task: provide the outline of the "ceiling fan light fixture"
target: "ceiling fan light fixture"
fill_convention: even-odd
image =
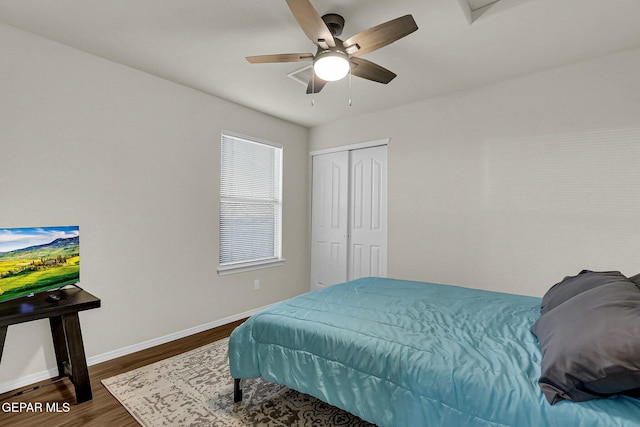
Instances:
[[[287,5],[301,28],[310,41],[318,48],[315,55],[308,53],[291,53],[251,56],[246,59],[251,63],[272,63],[312,61],[313,74],[307,80],[307,94],[320,92],[327,82],[336,81],[351,75],[371,81],[386,84],[395,78],[396,74],[368,60],[361,58],[364,54],[369,53],[395,42],[416,31],[418,27],[412,15],[408,14],[370,28],[354,35],[344,41],[336,37],[341,35],[345,22],[343,17],[333,12],[320,16],[309,0],[286,0]],[[477,1],[498,1],[496,0],[473,0]]]
[[[321,52],[317,55],[313,65],[314,71],[317,77],[325,81],[336,81],[342,79],[349,73],[350,67],[350,63],[346,54],[339,50],[326,50]]]

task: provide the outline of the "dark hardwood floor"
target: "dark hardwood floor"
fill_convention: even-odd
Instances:
[[[236,322],[193,335],[89,367],[89,371],[93,396],[93,400],[77,405],[75,401],[75,396],[71,382],[67,379],[32,390],[35,387],[52,382],[47,381],[0,395],[0,426],[23,427],[41,426],[46,427],[70,427],[77,426],[124,427],[129,426],[136,427],[140,425],[101,384],[101,380],[196,348],[229,336],[233,330],[245,320]],[[12,412],[10,406],[13,402],[34,403],[40,402],[44,406],[48,402],[57,402],[59,412]],[[15,394],[22,391],[25,393],[15,396]]]

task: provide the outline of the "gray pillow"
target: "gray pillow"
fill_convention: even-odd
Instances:
[[[595,272],[588,270],[584,270],[575,276],[567,276],[560,282],[551,287],[544,295],[541,305],[541,315],[579,294],[605,284],[621,281],[628,281],[626,277],[618,271]]]
[[[531,329],[538,339],[542,350],[542,366],[539,384],[546,398],[552,405],[563,399],[582,401],[619,394],[636,394],[640,386],[640,313],[640,289],[628,279],[600,286],[581,293],[542,315]]]
[[[636,285],[640,286],[640,274],[638,274],[636,275],[629,278],[629,279],[635,283]]]

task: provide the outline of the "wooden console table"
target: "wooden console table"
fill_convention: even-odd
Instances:
[[[77,404],[93,399],[81,332],[78,312],[100,307],[100,299],[79,288],[68,288],[53,292],[60,297],[59,301],[52,301],[48,299],[49,292],[38,293],[30,297],[23,297],[0,303],[0,362],[2,355],[8,326],[40,319],[49,319],[57,363],[59,377],[68,377],[74,385]]]

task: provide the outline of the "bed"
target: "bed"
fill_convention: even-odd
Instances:
[[[381,278],[365,278],[299,296],[265,309],[249,319],[232,333],[229,344],[230,375],[236,380],[236,400],[241,400],[240,379],[261,377],[316,397],[381,427],[452,426],[636,426],[640,424],[640,400],[624,395],[578,402],[566,400],[551,404],[538,383],[541,376],[542,354],[538,340],[530,330],[540,317],[541,298],[537,298],[438,284]]]

